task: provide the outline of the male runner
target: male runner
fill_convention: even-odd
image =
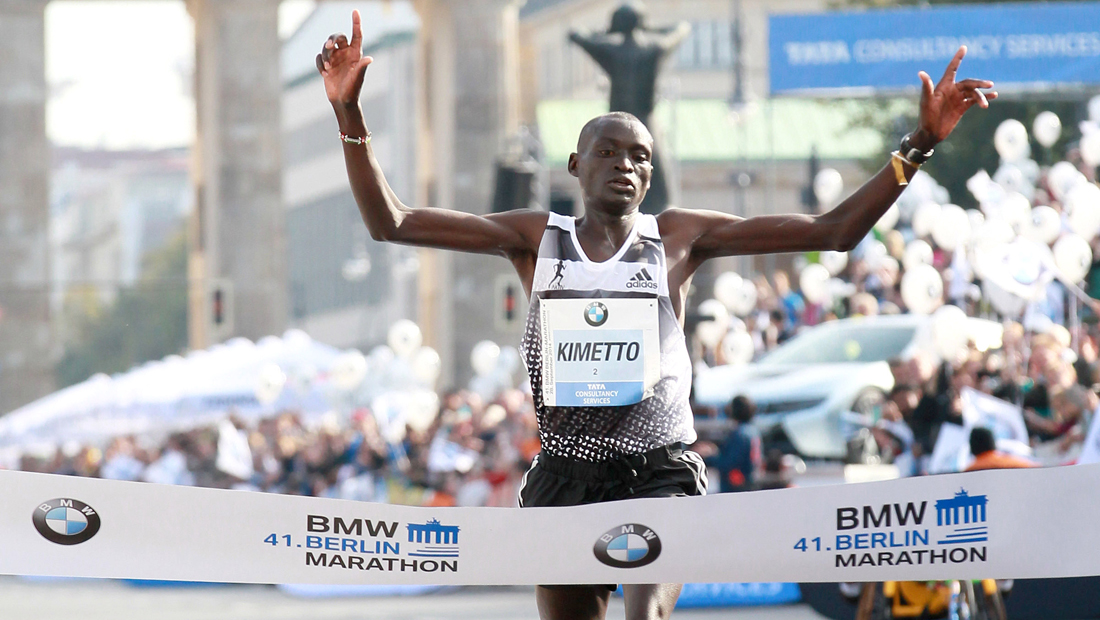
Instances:
[[[706,476],[698,456],[682,448],[696,439],[688,399],[691,370],[682,328],[686,295],[694,272],[708,258],[742,254],[853,249],[897,198],[919,166],[973,104],[987,108],[992,82],[972,79],[954,81],[966,49],[961,47],[936,86],[923,71],[919,126],[882,170],[833,210],[821,215],[790,214],[743,218],[707,210],[669,209],[657,216],[639,214],[638,208],[650,184],[653,140],[645,125],[625,112],[595,118],[584,127],[567,169],[581,184],[585,214],[579,220],[527,209],[480,216],[457,211],[406,207],[389,187],[369,143],[370,136],[358,100],[370,57],[362,57],[360,15],[354,11],[351,41],[343,33],[329,37],[316,61],[338,120],[350,183],[364,221],[374,239],[413,245],[499,255],[512,262],[532,303],[523,345],[538,415],[543,450],[524,479],[521,505],[566,505],[640,497],[704,494]],[[549,619],[603,619],[611,589],[599,585],[538,587],[537,600],[540,616]],[[624,585],[627,618],[668,618],[680,593],[680,584]],[[560,260],[564,266],[552,290],[548,285]]]

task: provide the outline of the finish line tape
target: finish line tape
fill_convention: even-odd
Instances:
[[[992,471],[868,483],[686,498],[646,499],[564,508],[426,508],[0,471],[0,574],[259,583],[514,585],[527,584],[698,582],[811,582],[1001,578],[1051,578],[1100,574],[1100,527],[1100,464],[1049,469]]]

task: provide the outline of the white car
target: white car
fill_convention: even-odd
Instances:
[[[802,456],[816,458],[844,458],[847,454],[847,443],[856,428],[850,421],[852,413],[872,417],[895,383],[887,362],[895,358],[906,359],[923,349],[935,357],[930,316],[909,314],[837,320],[810,328],[750,365],[713,367],[696,373],[694,394],[696,402],[724,411],[734,396],[746,395],[757,404],[755,423],[768,443],[781,445],[787,443]],[[992,321],[969,318],[968,330],[980,349],[1000,347],[1001,325]],[[706,430],[707,422],[699,419],[700,433]]]

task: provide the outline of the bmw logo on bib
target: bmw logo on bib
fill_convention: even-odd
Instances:
[[[661,551],[661,541],[654,531],[646,526],[634,523],[621,525],[611,529],[599,537],[594,547],[594,553],[598,560],[607,565],[618,568],[634,568],[649,564],[656,560]]]
[[[99,530],[101,523],[98,513],[88,505],[78,500],[66,498],[58,498],[41,503],[34,511],[32,520],[37,531],[46,539],[58,544],[67,545],[75,545],[91,539]]]
[[[584,313],[585,322],[594,327],[598,327],[604,324],[608,318],[608,309],[603,303],[597,302],[592,302],[586,306]]]

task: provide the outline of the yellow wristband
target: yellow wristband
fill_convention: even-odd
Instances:
[[[891,162],[896,178],[897,182],[899,186],[908,186],[908,180],[905,174],[904,166],[907,165],[919,171],[919,166],[905,159],[899,152],[896,151],[892,153]]]

